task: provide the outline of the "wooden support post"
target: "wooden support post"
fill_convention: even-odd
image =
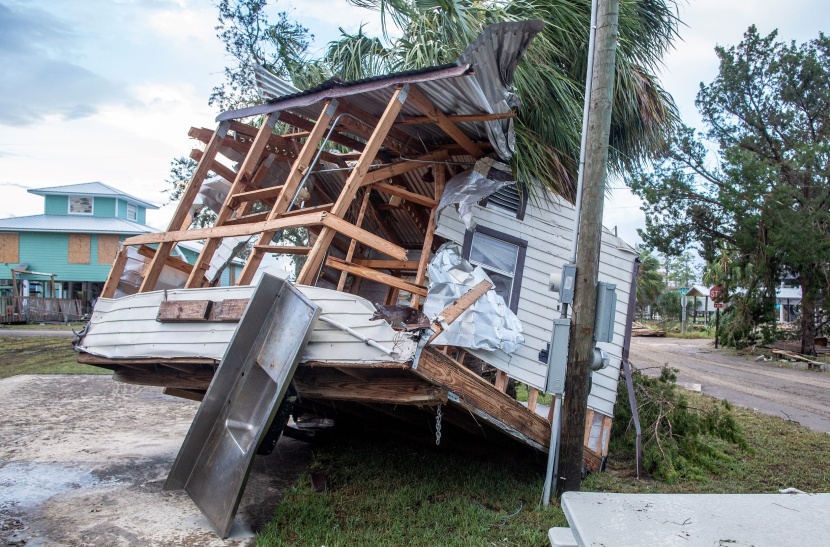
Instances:
[[[228,129],[229,124],[223,121],[211,138],[204,153],[179,202],[176,211],[170,221],[168,230],[179,230],[187,221],[189,224],[189,216],[191,207],[200,190],[202,183],[210,170]],[[153,290],[169,255],[176,243],[164,243],[159,245],[156,253],[145,272],[139,291],[144,292]],[[114,267],[110,274],[110,278],[116,273]],[[118,273],[119,278],[123,271]]]
[[[433,164],[434,188],[434,196],[436,204],[431,210],[420,258],[415,280],[416,285],[423,285],[426,275],[426,268],[430,258],[432,244],[436,227],[436,215],[437,205],[443,194],[446,176],[446,170],[444,164]],[[416,308],[420,308],[420,297],[413,293],[410,305]]]
[[[338,100],[330,100],[325,102],[321,113],[313,127],[310,134],[296,158],[282,186],[282,190],[276,200],[268,216],[268,220],[274,219],[287,212],[303,178],[308,170],[312,168],[310,164],[327,129],[338,108]],[[238,285],[249,285],[264,256],[262,252],[252,252],[249,256],[237,282]],[[270,231],[261,233],[256,245],[270,245],[276,231]]]
[[[218,214],[215,226],[220,227],[229,218],[233,211],[230,205],[232,199],[251,179],[258,164],[259,160],[272,133],[273,128],[279,118],[279,113],[271,113],[259,129],[252,145],[240,168],[222,207]],[[206,242],[186,283],[186,288],[200,287],[204,280],[204,274],[207,270],[215,252],[221,242],[220,238],[210,238]]]
[[[503,393],[506,392],[507,385],[508,383],[508,379],[507,374],[503,371],[499,370],[496,375],[495,382],[495,387]]]
[[[355,224],[356,227],[361,228],[367,207],[368,206],[371,193],[371,189],[367,188],[364,193],[364,195],[358,214]],[[357,242],[353,237],[350,241],[349,249],[346,255],[346,262],[352,262],[357,243]],[[341,272],[340,279],[336,290],[343,291],[347,278],[348,274],[345,270]]]
[[[537,405],[538,399],[538,393],[539,395],[538,388],[528,387],[528,409],[535,413]]]
[[[357,190],[361,185],[365,176],[396,117],[402,108],[407,96],[410,86],[406,85],[396,89],[354,168],[346,181],[339,197],[332,210],[332,214],[341,218],[347,210]],[[298,277],[297,284],[313,285],[326,253],[335,235],[334,231],[326,226],[321,232]]]

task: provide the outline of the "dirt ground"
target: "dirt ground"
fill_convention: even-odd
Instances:
[[[672,367],[679,369],[678,383],[700,384],[703,393],[729,402],[800,423],[805,426],[818,431],[830,432],[830,374],[816,371],[809,371],[797,365],[783,364],[778,361],[758,362],[750,358],[734,355],[727,350],[714,350],[712,340],[634,337],[632,341],[631,360],[634,365],[648,373],[658,374],[660,367],[667,363]]]
[[[197,408],[197,403],[163,395],[160,388],[132,386],[112,381],[109,376],[16,376],[0,382],[0,545],[53,546],[99,545],[106,546],[155,545],[197,546],[253,544],[254,532],[267,523],[284,490],[294,484],[310,460],[310,450],[307,444],[283,437],[272,455],[256,458],[230,540],[219,541],[208,522],[184,492],[166,492],[161,489]]]

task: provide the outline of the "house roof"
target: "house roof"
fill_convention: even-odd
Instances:
[[[151,209],[158,209],[159,207],[153,204],[140,199],[100,182],[90,182],[84,183],[32,189],[28,190],[29,193],[37,195],[83,195],[107,197],[115,197]]]
[[[98,233],[125,234],[144,234],[155,230],[145,225],[135,222],[112,217],[98,217],[78,215],[68,216],[40,215],[34,215],[0,219],[0,231],[49,232]]]
[[[784,300],[801,300],[802,296],[802,289],[799,287],[780,287],[776,289],[776,295],[777,299]]]

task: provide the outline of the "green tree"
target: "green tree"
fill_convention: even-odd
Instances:
[[[228,82],[213,100],[222,106],[256,100],[250,93],[254,64],[262,64],[303,90],[331,77],[352,80],[397,71],[454,62],[467,45],[476,38],[484,27],[495,22],[540,19],[548,23],[526,52],[515,74],[515,88],[521,102],[515,124],[518,151],[513,160],[514,171],[523,181],[539,180],[567,199],[573,197],[578,161],[590,14],[590,0],[347,0],[353,5],[370,10],[383,23],[383,35],[375,38],[365,34],[362,26],[354,35],[342,30],[340,39],[331,42],[319,58],[307,54],[309,31],[291,22],[283,11],[275,24],[268,23],[264,0],[222,0],[220,7],[220,35],[235,63],[226,73]],[[652,151],[661,146],[677,118],[675,105],[654,75],[661,59],[677,34],[678,21],[675,0],[633,0],[622,3],[611,141],[610,167],[617,172],[626,172],[648,160]]]
[[[707,263],[716,260],[719,247],[725,243],[732,251],[731,268],[741,272],[745,303],[754,321],[765,321],[774,302],[774,289],[783,277],[796,277],[802,288],[802,353],[815,354],[814,341],[822,314],[817,308],[830,285],[827,268],[830,263],[830,38],[822,34],[803,44],[776,42],[776,32],[762,37],[753,25],[738,46],[715,48],[721,66],[715,81],[701,87],[696,103],[707,127],[706,140],[689,128],[680,128],[653,169],[634,176],[630,187],[645,201],[646,229],[642,234],[647,245],[669,254],[695,243]],[[711,150],[716,148],[717,162],[712,162]],[[753,324],[739,330],[752,333]]]
[[[636,292],[637,304],[640,308],[640,313],[643,314],[647,308],[655,306],[659,297],[666,288],[666,284],[663,275],[659,272],[660,262],[648,249],[640,248],[640,266],[637,279],[637,287]]]

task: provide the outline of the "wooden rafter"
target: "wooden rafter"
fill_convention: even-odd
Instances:
[[[367,189],[364,193],[364,195],[358,214],[355,224],[356,228],[361,228],[369,202],[371,191]],[[352,238],[350,241],[349,248],[345,260],[347,262],[352,262],[357,243],[356,239]],[[348,274],[346,271],[342,271],[336,290],[341,291],[344,289]]]
[[[169,223],[168,230],[180,230],[190,223],[189,213],[192,205],[201,188],[202,183],[211,169],[212,165],[227,131],[229,124],[222,123],[218,128],[209,142],[201,162],[199,163],[180,200],[175,213]],[[153,290],[171,251],[176,243],[165,242],[160,244],[148,267],[145,272],[139,291],[144,292]],[[112,271],[110,275],[116,274],[120,277],[124,270],[116,272]]]
[[[411,159],[413,160],[404,161],[376,169],[367,173],[362,182],[363,185],[371,184],[424,167],[424,162],[439,161],[444,160],[448,158],[448,152],[445,150],[439,150]]]
[[[516,116],[515,112],[507,113],[482,114],[454,115],[447,115],[448,120],[454,123],[461,123],[476,122],[491,121],[503,119],[512,118]],[[434,119],[426,116],[416,117],[413,116],[401,119],[395,122],[395,125],[416,125],[428,123],[435,123]]]
[[[366,267],[348,263],[340,259],[333,257],[328,257],[325,264],[326,266],[386,285],[393,288],[420,295],[425,297],[427,293],[426,287],[416,285],[401,279],[393,275],[388,274]]]
[[[283,184],[282,189],[267,217],[269,221],[277,218],[287,212],[307,171],[312,168],[311,161],[328,127],[338,108],[338,103],[335,99],[324,103],[321,113],[313,127],[309,136],[296,158]],[[249,256],[239,277],[238,284],[243,285],[250,283],[263,258],[263,252],[253,252]],[[255,245],[269,245],[277,230],[272,231],[263,231]]]
[[[403,86],[395,90],[366,146],[360,158],[355,165],[345,183],[342,191],[332,210],[332,214],[336,217],[342,217],[346,212],[380,148],[395,118],[400,111],[407,97],[410,86]],[[323,229],[298,277],[298,284],[312,284],[321,266],[325,254],[335,235],[334,231],[329,229]]]
[[[436,215],[437,205],[443,193],[446,179],[446,170],[444,164],[434,164],[433,168],[434,184],[434,200],[436,205],[432,207],[423,244],[416,274],[415,283],[419,285],[423,285],[426,277],[426,268],[430,258],[432,243],[436,229],[437,219]],[[413,294],[410,305],[413,307],[420,308],[420,299],[418,295]]]
[[[483,157],[484,153],[479,146],[475,143],[452,121],[438,108],[434,104],[422,91],[414,85],[410,91],[410,100],[426,117],[431,119],[435,123],[470,155],[477,159]]]

